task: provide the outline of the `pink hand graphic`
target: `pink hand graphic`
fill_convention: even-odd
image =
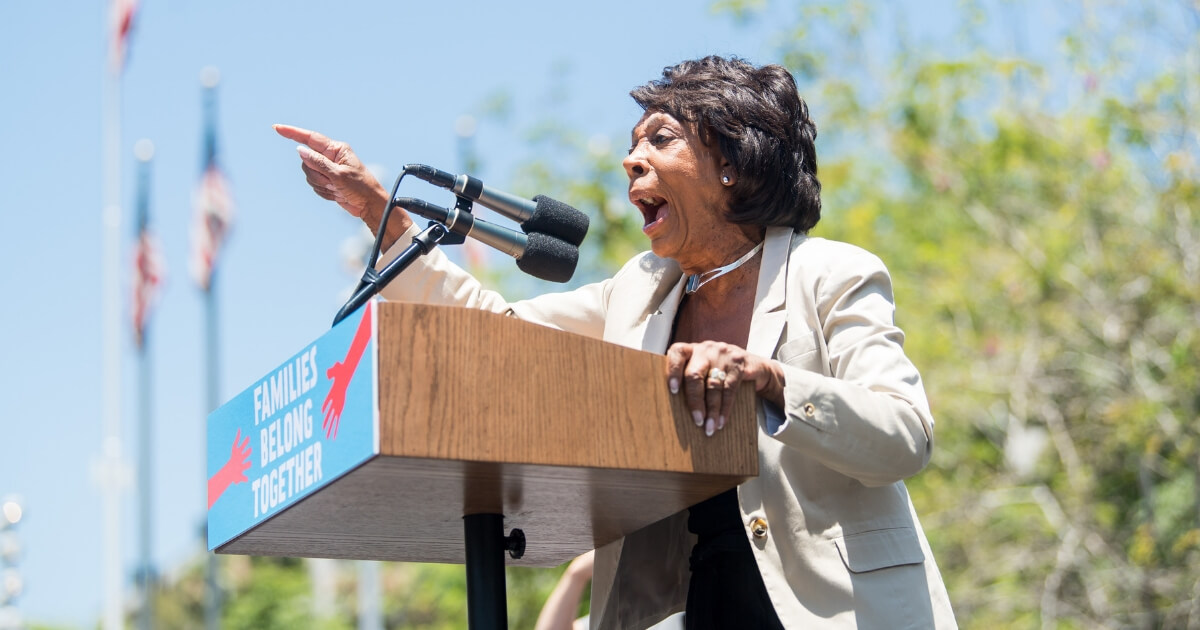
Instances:
[[[333,381],[331,388],[324,401],[322,408],[324,415],[323,427],[326,433],[327,438],[336,438],[337,431],[340,421],[340,417],[345,401],[346,390],[353,375],[355,365],[347,369],[347,365],[341,362],[337,362],[327,370],[327,377]]]
[[[327,370],[326,375],[333,382],[322,406],[324,416],[323,425],[328,439],[336,438],[341,416],[345,403],[346,392],[370,338],[373,303],[368,302],[350,347],[344,360],[336,363]]]
[[[232,444],[230,458],[215,475],[208,480],[208,505],[210,509],[216,501],[231,485],[248,481],[245,472],[251,465],[249,459],[253,450],[248,446],[249,436],[242,440],[239,428]]]

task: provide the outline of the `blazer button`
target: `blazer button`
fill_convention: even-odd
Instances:
[[[753,536],[757,538],[765,538],[767,535],[768,525],[765,519],[758,517],[752,519],[749,525]]]
[[[802,408],[805,415],[811,418],[816,415],[816,408],[814,404],[810,402],[806,402]]]

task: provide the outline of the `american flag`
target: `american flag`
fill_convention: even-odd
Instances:
[[[139,350],[143,348],[146,328],[150,310],[156,301],[165,277],[165,265],[158,242],[149,230],[148,193],[148,172],[143,170],[139,192],[137,215],[136,247],[134,257],[132,289],[132,315],[136,345]],[[143,163],[143,169],[148,169],[147,165]]]
[[[114,74],[119,74],[123,69],[125,62],[130,34],[132,30],[137,7],[137,0],[112,0],[110,17],[111,23],[111,43],[110,58]]]
[[[157,240],[148,230],[143,216],[140,225],[135,252],[132,305],[132,313],[136,345],[140,350],[143,346],[146,326],[151,308],[157,300],[165,275],[165,266]]]
[[[233,213],[233,203],[228,183],[216,160],[216,147],[214,125],[210,119],[206,135],[205,166],[194,200],[195,211],[191,237],[192,244],[191,269],[193,277],[202,290],[207,291],[210,286],[218,255],[229,230]]]

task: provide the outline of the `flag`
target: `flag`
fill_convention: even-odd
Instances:
[[[143,348],[146,327],[150,311],[157,299],[165,277],[165,265],[158,242],[149,229],[149,159],[140,157],[141,161],[137,206],[136,243],[134,255],[132,290],[132,316],[136,346],[139,350]]]
[[[165,277],[165,266],[157,239],[149,232],[146,218],[143,214],[140,218],[134,260],[134,266],[132,314],[136,345],[140,350],[143,346],[146,326],[151,308],[157,300],[161,286]]]
[[[192,252],[191,269],[193,277],[202,290],[208,290],[215,267],[217,256],[226,237],[232,217],[233,206],[225,176],[215,162],[209,163],[205,169],[195,197],[195,214],[192,232]]]
[[[118,74],[123,70],[126,58],[129,39],[132,30],[137,7],[137,0],[113,0],[111,6],[110,20],[111,38],[110,60],[114,74]]]
[[[206,135],[205,166],[194,199],[194,219],[191,237],[192,245],[191,268],[192,276],[203,291],[209,289],[217,258],[229,230],[233,213],[233,205],[228,183],[216,160],[216,148],[214,124],[210,118]]]

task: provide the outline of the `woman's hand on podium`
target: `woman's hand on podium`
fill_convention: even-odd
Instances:
[[[785,377],[780,363],[754,355],[736,345],[713,341],[705,341],[698,343],[675,343],[669,347],[666,354],[668,359],[667,372],[669,390],[674,394],[683,389],[687,405],[697,426],[702,428],[708,436],[724,427],[731,412],[737,388],[742,381],[752,381],[759,397],[782,406]]]

